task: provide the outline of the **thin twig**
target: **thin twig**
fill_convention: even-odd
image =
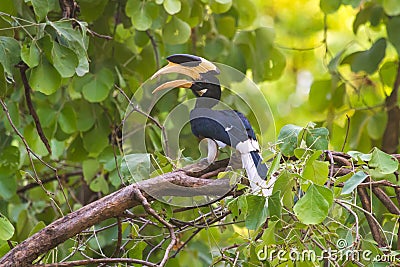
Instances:
[[[156,65],[157,71],[160,67],[160,61],[159,57],[158,46],[153,35],[150,31],[151,30],[147,30],[145,31],[150,40],[154,53],[155,61],[156,61]]]
[[[346,129],[346,133],[345,137],[341,150],[341,152],[343,152],[348,139],[348,137],[350,129],[350,116],[349,118],[348,114],[346,114],[347,122]]]
[[[107,35],[103,35],[96,32],[92,30],[87,28],[87,30],[92,36],[108,40],[112,40],[114,38],[112,37]]]
[[[359,228],[359,219],[357,215],[353,210],[340,200],[339,199],[335,199],[335,203],[336,203],[344,208],[352,214],[355,219],[355,233],[356,237],[354,242],[353,243],[354,247],[358,247],[360,241]]]
[[[154,209],[151,208],[151,206],[147,200],[143,195],[141,191],[138,187],[135,187],[134,192],[135,190],[135,196],[140,202],[146,211],[148,213],[151,215],[161,223],[168,228],[170,235],[171,240],[169,245],[168,246],[165,251],[164,256],[159,265],[161,267],[165,265],[169,257],[169,254],[172,249],[176,243],[177,238],[176,237],[174,229],[174,226],[172,225],[159,215],[157,213]]]
[[[21,78],[24,88],[26,103],[28,107],[29,112],[31,115],[34,121],[37,131],[38,134],[41,140],[50,154],[52,154],[51,147],[49,142],[43,131],[40,121],[32,102],[31,95],[31,90],[32,90],[30,86],[26,75],[26,71],[29,67],[25,64],[22,64],[18,65],[20,72]]]
[[[165,153],[167,157],[169,156],[168,141],[166,131],[164,126],[153,117],[149,114],[148,114],[143,111],[137,106],[133,103],[123,90],[123,89],[116,85],[115,86],[115,87],[126,99],[131,107],[133,112],[137,112],[142,115],[148,118],[149,119],[161,130],[165,145]],[[124,118],[122,122],[123,123],[125,122],[126,118]]]

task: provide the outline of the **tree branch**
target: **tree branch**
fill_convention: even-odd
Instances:
[[[28,67],[26,64],[20,64],[22,65],[18,65],[20,72],[21,78],[24,88],[25,96],[28,109],[33,119],[39,136],[45,146],[47,150],[50,154],[52,153],[51,148],[51,147],[47,138],[44,133],[38,116],[35,109],[34,108],[31,97],[31,88],[28,81],[26,74],[26,69],[27,71]]]
[[[388,153],[396,153],[399,143],[399,137],[400,115],[400,111],[399,107],[397,103],[398,99],[398,89],[400,85],[400,63],[398,63],[397,73],[396,77],[391,94],[386,98],[385,102],[385,106],[387,110],[388,119],[384,134],[382,140],[383,140],[382,145],[382,150]]]
[[[207,194],[211,196],[220,195],[225,191],[220,188],[226,188],[230,186],[228,179],[220,179],[216,180],[202,179],[188,175],[182,170],[178,170],[130,185],[85,206],[80,209],[65,216],[57,220],[19,244],[6,254],[0,261],[0,266],[29,266],[36,258],[84,230],[109,218],[116,217],[122,215],[124,211],[138,205],[143,204],[143,197],[148,201],[152,200],[152,197],[143,192],[151,192],[151,196],[193,196],[194,194],[203,195]],[[185,187],[193,187],[191,195]],[[170,185],[180,185],[179,189]]]

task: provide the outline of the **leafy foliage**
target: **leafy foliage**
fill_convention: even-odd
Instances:
[[[0,256],[10,250],[7,240],[19,243],[62,216],[137,180],[151,170],[153,176],[168,172],[180,165],[163,156],[162,145],[165,140],[162,132],[151,119],[146,118],[146,142],[150,154],[133,154],[124,159],[120,142],[121,125],[128,101],[145,81],[164,64],[166,56],[175,53],[192,53],[228,65],[244,73],[258,84],[270,103],[278,131],[277,141],[265,133],[259,133],[265,156],[269,147],[275,155],[267,179],[277,178],[272,196],[267,199],[247,192],[237,197],[227,197],[208,206],[184,210],[159,202],[152,202],[152,208],[177,228],[179,241],[173,249],[180,256],[169,260],[168,266],[201,266],[239,263],[243,266],[259,266],[260,262],[257,253],[262,247],[321,251],[341,239],[357,248],[369,249],[373,256],[399,253],[396,244],[399,214],[391,212],[379,196],[369,191],[372,210],[387,246],[381,249],[373,239],[363,205],[356,192],[360,188],[373,188],[369,181],[383,185],[384,192],[393,204],[398,188],[398,159],[380,146],[384,138],[393,138],[385,130],[394,120],[388,112],[392,109],[387,100],[399,82],[400,22],[400,5],[394,0],[342,0],[301,1],[199,0],[188,1],[174,0],[86,0],[78,1],[80,8],[62,18],[65,9],[56,0],[3,0],[0,7],[0,98],[2,109],[0,113]],[[127,213],[117,220],[106,220],[54,249],[40,259],[42,263],[82,259],[88,257],[123,257],[158,262],[167,246],[164,225],[145,214],[141,217]],[[168,93],[150,114],[155,121],[163,122],[170,112],[186,95],[179,91]],[[200,155],[187,126],[181,131],[182,161],[191,162]],[[241,102],[226,94],[225,100],[232,108],[242,111],[257,129],[256,116]],[[50,151],[39,137],[40,130],[48,140]],[[143,207],[136,207],[132,214],[143,214]],[[269,264],[278,265],[280,260],[275,256]],[[117,238],[125,243],[115,250]],[[350,152],[335,154],[327,149]],[[37,118],[31,113],[30,108],[36,110]],[[156,161],[157,170],[149,168]],[[339,264],[354,265],[343,260]]]

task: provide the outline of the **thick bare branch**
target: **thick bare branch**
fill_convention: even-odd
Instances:
[[[87,205],[78,210],[67,215],[55,221],[37,233],[33,235],[15,247],[0,259],[0,266],[29,266],[37,257],[53,248],[86,229],[109,218],[120,216],[126,210],[143,203],[143,198],[137,193],[138,189],[145,198],[147,202],[153,198],[144,192],[151,192],[151,196],[188,196],[188,190],[184,187],[193,187],[191,195],[198,193],[200,195],[208,194],[211,196],[219,195],[224,192],[220,189],[229,187],[229,180],[221,179],[216,180],[202,179],[187,175],[184,170],[180,170],[158,176],[152,179],[142,181],[123,188],[113,193]],[[171,187],[171,185],[181,185],[182,190],[177,190],[176,186]]]

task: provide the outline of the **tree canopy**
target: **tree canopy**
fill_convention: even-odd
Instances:
[[[400,185],[398,176],[400,111],[398,105],[400,34],[400,3],[395,0],[279,0],[273,1],[219,0],[1,0],[0,7],[0,255],[0,265],[76,266],[80,265],[135,266],[315,266],[329,263],[336,266],[394,266],[400,250]],[[222,103],[245,114],[253,125],[262,146],[262,153],[269,167],[268,178],[277,177],[272,196],[268,198],[252,194],[246,185],[245,172],[239,168],[227,168],[229,157],[235,158],[234,151],[224,147],[217,161],[206,168],[201,163],[204,152],[187,124],[182,123],[191,107],[179,104],[194,99],[185,89],[172,90],[158,99],[150,91],[155,82],[149,78],[166,63],[166,56],[177,53],[186,53],[200,56],[219,65],[224,88]],[[197,205],[187,205],[188,191],[204,196],[192,199]],[[167,150],[169,146],[176,146],[174,157]],[[232,190],[220,191],[221,186]]]

